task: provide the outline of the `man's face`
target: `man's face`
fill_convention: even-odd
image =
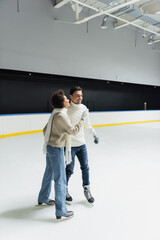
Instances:
[[[77,104],[81,104],[83,97],[81,89],[80,91],[76,91],[71,95],[70,96],[71,99],[73,103]]]

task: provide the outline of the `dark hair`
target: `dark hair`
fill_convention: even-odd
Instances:
[[[82,88],[79,86],[75,86],[71,88],[70,91],[70,95],[74,95],[72,94],[76,91],[82,91]]]
[[[54,92],[51,98],[51,104],[53,108],[63,108],[64,106],[64,91],[60,89],[61,90],[56,90],[58,91]]]

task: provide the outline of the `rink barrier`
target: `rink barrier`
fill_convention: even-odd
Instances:
[[[160,120],[150,120],[146,121],[142,121],[132,122],[116,123],[106,124],[92,125],[93,128],[102,127],[116,126],[123,125],[136,124],[145,123],[160,122]],[[22,135],[29,134],[40,133],[44,130],[32,130],[34,131],[30,131],[20,132],[8,134],[0,135],[0,138],[4,138],[9,137]]]

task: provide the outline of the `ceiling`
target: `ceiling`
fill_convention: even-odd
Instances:
[[[143,32],[143,37],[146,37],[149,32],[148,44],[152,44],[160,41],[160,0],[98,0],[71,0],[73,1],[67,0],[56,0],[54,8],[60,8],[66,4],[70,4],[72,8],[75,19],[72,23],[75,24],[81,24],[90,21],[95,18],[102,17],[103,15],[103,28],[107,22],[108,18],[113,18],[113,28],[116,29],[122,28],[128,26],[132,26],[136,29],[141,29]],[[91,10],[88,16],[82,17],[83,14],[81,14],[86,8]]]

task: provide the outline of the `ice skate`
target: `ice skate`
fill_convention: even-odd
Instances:
[[[46,202],[38,202],[38,206],[43,205],[49,205],[50,206],[55,204],[55,201],[50,199],[49,198],[49,202],[45,203]]]
[[[84,188],[84,194],[86,198],[89,203],[93,203],[95,201],[92,195],[91,196],[90,187],[89,185],[85,185]]]
[[[71,204],[73,200],[68,191],[68,186],[66,189],[66,202],[67,204]]]
[[[70,217],[71,217],[75,214],[74,213],[73,211],[67,211],[67,213],[60,216],[56,216],[57,219],[61,219],[63,217],[67,217],[65,218]]]

